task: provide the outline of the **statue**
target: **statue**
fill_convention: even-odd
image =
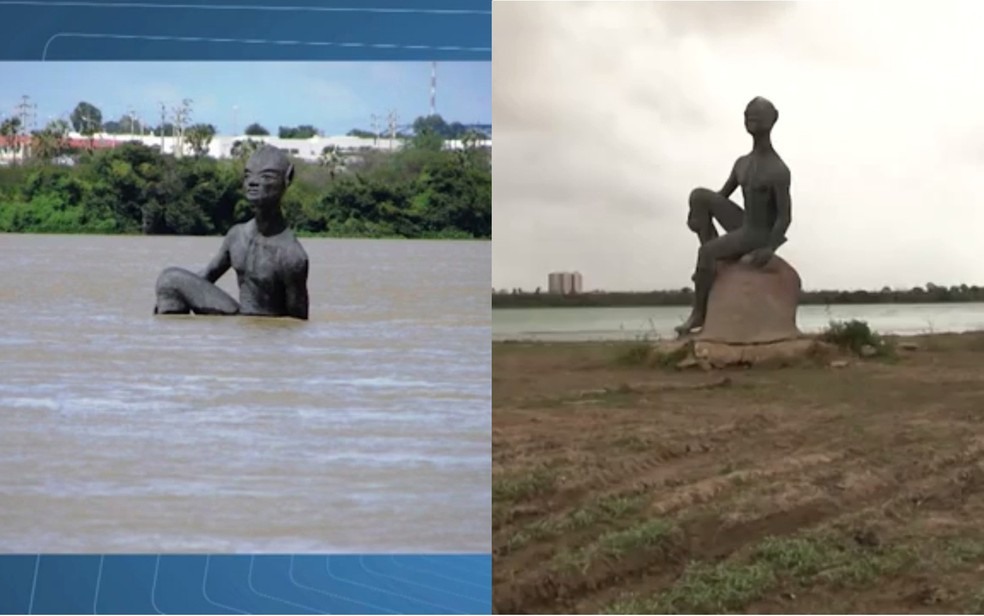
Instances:
[[[738,158],[724,186],[717,192],[699,187],[690,193],[688,226],[698,237],[700,244],[695,272],[692,279],[695,284],[695,298],[691,314],[687,320],[675,329],[681,337],[704,325],[710,291],[714,281],[718,261],[737,261],[760,268],[769,263],[776,251],[786,240],[785,235],[791,221],[790,171],[772,146],[770,135],[779,113],[771,102],[756,96],[747,106],[745,112],[745,128],[753,138],[752,152]],[[739,185],[742,190],[744,210],[729,198]],[[715,219],[726,233],[720,237],[714,224]]]
[[[250,221],[233,226],[226,235],[218,253],[200,273],[196,274],[182,268],[170,267],[163,271],[157,281],[154,314],[188,314],[270,316],[286,316],[304,320],[308,319],[309,303],[307,285],[309,263],[307,254],[288,226],[281,210],[280,201],[293,178],[294,168],[282,150],[264,145],[252,155],[246,164],[244,183],[245,196],[254,209],[254,216]],[[214,283],[231,267],[236,270],[240,295],[239,303]]]

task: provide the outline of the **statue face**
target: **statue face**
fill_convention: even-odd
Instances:
[[[289,184],[292,177],[293,168],[289,161],[283,153],[273,148],[262,148],[253,154],[245,166],[244,189],[246,198],[251,204],[271,206],[278,204]]]
[[[746,108],[745,113],[745,125],[747,132],[753,135],[767,133],[771,130],[777,118],[777,113],[773,105],[767,100],[760,98],[756,98],[751,101]]]

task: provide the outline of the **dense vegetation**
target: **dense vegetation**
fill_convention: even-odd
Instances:
[[[234,223],[251,217],[241,191],[242,165],[257,143],[249,141],[238,151],[239,159],[217,160],[203,156],[200,148],[191,143],[191,156],[175,157],[135,142],[112,149],[73,153],[75,166],[52,165],[51,159],[62,154],[56,136],[38,133],[35,138],[45,155],[0,168],[0,232],[188,234],[192,235],[222,234]],[[457,151],[444,150],[441,136],[426,129],[408,141],[403,149],[394,153],[370,151],[347,157],[337,152],[326,152],[319,164],[296,161],[295,181],[284,198],[284,211],[293,227],[302,234],[355,237],[426,237],[491,238],[491,171],[489,150],[473,146]],[[190,131],[188,142],[195,141],[195,131]],[[207,130],[200,138],[207,143]]]
[[[606,307],[687,306],[693,302],[693,289],[685,289],[642,292],[604,292],[562,295],[516,290],[508,293],[500,292],[492,294],[492,308]],[[879,291],[853,290],[824,290],[802,291],[800,303],[805,305],[909,303],[984,302],[984,287],[963,285],[947,287],[929,283],[924,287],[916,287],[907,290],[893,289],[886,287]]]

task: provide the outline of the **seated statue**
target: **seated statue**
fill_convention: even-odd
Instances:
[[[745,128],[753,138],[753,150],[737,159],[724,186],[717,192],[698,187],[690,194],[688,226],[698,237],[700,244],[694,276],[695,298],[691,314],[685,322],[675,329],[682,337],[703,326],[706,317],[708,297],[714,280],[718,261],[738,261],[760,267],[769,263],[775,252],[786,240],[785,235],[791,221],[790,171],[772,146],[770,135],[779,113],[770,101],[757,96],[747,106],[745,112]],[[740,186],[742,190],[744,209],[728,198]],[[726,234],[719,236],[714,220],[723,227]]]
[[[254,217],[247,222],[235,225],[228,231],[218,252],[204,270],[197,274],[181,268],[169,267],[162,272],[157,280],[155,314],[180,314],[284,316],[307,320],[309,308],[307,285],[309,263],[307,254],[288,226],[281,210],[280,201],[293,178],[294,168],[282,150],[265,145],[256,151],[246,163],[244,183],[245,196],[254,209]],[[214,283],[231,267],[236,271],[240,296],[239,303]]]

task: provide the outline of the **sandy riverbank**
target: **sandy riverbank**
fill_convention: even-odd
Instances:
[[[892,359],[852,360],[846,368],[831,368],[828,360],[788,368],[711,371],[652,368],[626,361],[634,343],[498,343],[493,345],[493,507],[494,601],[497,612],[722,612],[980,612],[984,607],[984,529],[980,524],[984,500],[984,332],[906,338],[919,346]]]

